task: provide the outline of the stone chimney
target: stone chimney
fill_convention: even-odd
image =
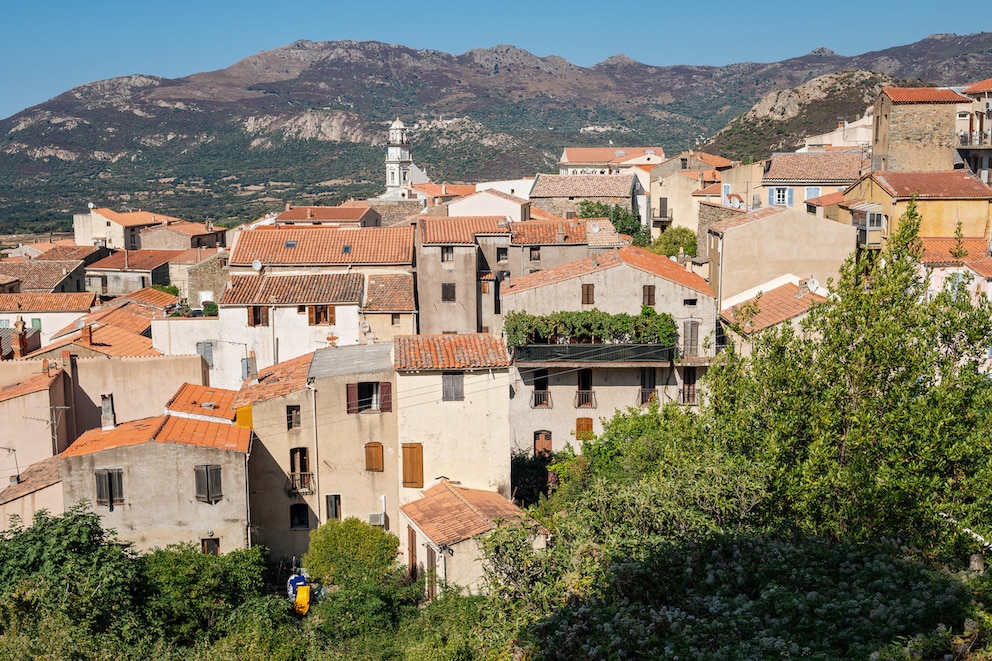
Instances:
[[[81,329],[81,333],[80,340],[82,344],[88,345],[92,345],[93,342],[92,337],[92,333],[93,329],[91,324],[86,324]]]
[[[101,429],[106,430],[114,429],[116,426],[116,417],[114,407],[113,393],[101,395]]]
[[[798,290],[796,298],[801,298],[809,293],[809,278],[801,278],[798,283]]]
[[[564,227],[563,223],[558,223],[555,238],[555,242],[560,244],[565,242],[565,236]]]
[[[13,359],[17,359],[23,357],[27,352],[27,341],[25,329],[26,325],[23,319],[19,314],[14,324],[14,332],[11,336],[11,346]]]

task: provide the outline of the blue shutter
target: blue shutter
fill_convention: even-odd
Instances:
[[[775,203],[775,190],[776,189],[772,188],[768,190],[768,206],[773,206]]]
[[[794,189],[790,186],[787,190],[787,206],[791,207],[794,203]]]

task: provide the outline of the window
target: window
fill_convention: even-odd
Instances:
[[[698,340],[700,322],[688,320],[683,322],[683,357],[694,357],[698,355],[699,347],[699,338]]]
[[[575,408],[594,408],[596,407],[592,383],[592,370],[587,368],[578,370],[577,376],[578,388],[576,393],[575,404]]]
[[[585,417],[585,418],[576,418],[576,431],[575,435],[577,440],[591,440],[593,435],[593,422],[592,418]]]
[[[582,298],[581,303],[584,305],[590,305],[594,304],[594,284],[582,284],[581,289],[581,296]]]
[[[534,455],[537,457],[550,455],[553,451],[552,446],[552,432],[545,430],[544,430],[534,432]]]
[[[821,193],[821,187],[807,187],[806,186],[804,196],[805,194],[804,201],[815,198],[820,197]]]
[[[0,319],[0,328],[10,328],[10,320],[8,319]]]
[[[299,243],[295,240],[287,240],[283,246],[287,249],[293,249],[297,248],[298,244]]]
[[[529,250],[529,257],[530,261],[540,261],[541,258],[540,253],[540,246],[532,246]]]
[[[508,261],[508,247],[496,247],[496,258],[497,262],[504,262]]]
[[[309,468],[309,463],[308,448],[302,447],[299,447],[290,449],[290,461],[291,465],[290,480],[290,488],[291,492],[306,493],[312,492],[312,474]]]
[[[398,313],[392,313],[391,316],[391,324],[394,326],[398,326],[400,325],[401,315]]]
[[[290,505],[290,529],[309,529],[309,506],[305,503],[298,503]]]
[[[365,445],[366,471],[375,472],[384,472],[383,451],[383,447],[382,443],[376,442],[370,442]]]
[[[687,307],[695,307],[697,304],[697,300],[699,300],[695,298],[692,298],[688,299],[684,299],[683,301],[683,305]]]
[[[250,306],[247,308],[248,318],[248,327],[263,326],[269,326],[269,311],[267,307],[261,306]]]
[[[534,391],[533,395],[532,408],[552,408],[550,393],[548,387],[549,383],[548,376],[548,371],[544,369],[535,370],[534,377]]]
[[[769,189],[769,196],[768,201],[769,205],[788,206],[793,206],[793,189],[790,187],[776,187]]]
[[[441,246],[441,262],[454,262],[454,246]]]
[[[335,519],[342,520],[341,498],[340,494],[326,495],[327,520]]]
[[[298,305],[297,308],[297,314],[306,314],[307,312],[307,306],[303,305]]]
[[[347,413],[376,412],[391,412],[391,382],[361,382],[357,383],[347,384]]]
[[[885,215],[879,212],[869,212],[867,219],[867,225],[868,229],[882,229],[885,225],[887,219]]]
[[[697,405],[696,386],[696,368],[693,366],[684,367],[682,388],[680,392],[680,403],[684,405]]]
[[[680,158],[680,170],[684,170],[688,169],[688,159],[686,158]]]
[[[641,383],[639,395],[639,404],[644,405],[657,401],[656,378],[656,370],[652,367],[642,367],[640,377]]]
[[[301,428],[301,409],[299,405],[286,405],[287,429],[289,430]]]
[[[423,444],[405,443],[402,447],[403,487],[412,488],[423,488]]]
[[[218,556],[220,555],[220,540],[217,538],[205,538],[201,540],[201,552],[204,554]]]
[[[441,300],[444,302],[454,302],[456,299],[456,283],[442,283],[441,288]]]
[[[655,306],[655,285],[643,285],[642,305],[647,306]]]
[[[213,357],[213,342],[196,342],[196,353],[203,357],[209,368],[214,368]]]
[[[31,318],[30,324],[31,328],[41,330],[42,328],[42,320],[39,318]]]
[[[307,307],[308,315],[308,323],[310,326],[323,325],[334,325],[336,322],[336,313],[335,306],[323,305],[316,305]]]
[[[442,378],[443,401],[464,401],[464,373],[460,372],[443,372]]]
[[[96,501],[97,505],[107,505],[112,512],[114,505],[119,505],[124,503],[122,478],[122,469],[118,468],[116,469],[101,469],[95,471],[96,487]]]
[[[222,488],[222,481],[221,466],[217,465],[200,465],[194,467],[195,485],[196,497],[197,501],[213,504],[223,499]]]

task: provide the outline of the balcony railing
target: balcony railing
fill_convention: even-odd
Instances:
[[[679,404],[685,406],[695,406],[699,404],[696,388],[684,388],[679,391]]]
[[[979,131],[968,132],[960,131],[957,140],[959,146],[964,147],[988,147],[992,146],[992,137],[989,133],[977,132]]]
[[[643,406],[658,401],[658,393],[657,389],[640,388],[639,391],[637,404]]]
[[[597,404],[595,394],[595,392],[591,390],[577,390],[574,400],[574,408],[597,408]]]
[[[550,391],[544,390],[536,390],[532,393],[531,404],[531,408],[546,408],[548,409],[553,408],[553,403]]]
[[[514,357],[517,362],[639,362],[672,362],[676,355],[676,347],[653,344],[642,345],[632,344],[540,344],[519,346],[514,349]]]
[[[290,475],[290,493],[309,494],[313,493],[313,473],[309,472],[292,472]]]

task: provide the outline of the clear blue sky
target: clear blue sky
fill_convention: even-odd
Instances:
[[[2,0],[0,12],[0,119],[6,117],[84,83],[136,73],[173,78],[227,67],[242,58],[299,40],[374,40],[459,54],[471,49],[510,43],[540,56],[559,55],[580,66],[591,66],[618,52],[651,65],[719,65],[748,61],[771,62],[802,55],[821,45],[847,56],[915,42],[932,33],[968,34],[992,29],[992,19],[982,20],[983,10],[931,1],[905,0],[806,2],[802,0],[756,2],[657,0],[626,2],[603,0],[404,1],[386,0],[160,0]]]

